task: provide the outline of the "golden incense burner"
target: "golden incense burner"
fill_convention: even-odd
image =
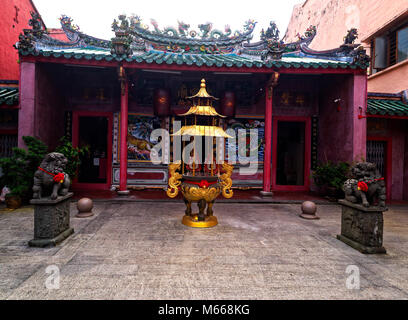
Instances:
[[[202,78],[199,92],[195,95],[187,98],[193,100],[193,105],[186,113],[179,115],[185,117],[185,124],[180,130],[173,134],[173,136],[187,136],[193,138],[194,148],[187,155],[184,151],[185,149],[185,141],[183,141],[183,151],[182,160],[177,161],[169,164],[169,178],[167,194],[170,198],[176,197],[181,189],[186,207],[185,215],[182,220],[182,223],[191,227],[198,227],[202,228],[215,226],[218,222],[216,217],[213,214],[213,205],[216,198],[221,194],[226,198],[231,198],[233,195],[231,174],[232,176],[233,166],[223,161],[220,157],[223,153],[217,154],[217,149],[214,143],[216,139],[221,139],[230,138],[219,125],[219,118],[225,117],[218,114],[212,104],[217,98],[207,94],[205,80]],[[204,138],[207,143],[204,149],[202,145],[197,148],[196,137]],[[199,210],[198,214],[193,214],[191,206],[192,202],[197,202]],[[199,151],[204,151],[204,158]]]

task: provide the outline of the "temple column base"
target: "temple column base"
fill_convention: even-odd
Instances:
[[[130,194],[130,191],[128,190],[118,190],[117,193],[119,196],[125,196]]]
[[[262,197],[266,197],[264,198],[271,197],[273,196],[273,192],[269,191],[262,191],[264,190],[260,191],[261,198]]]

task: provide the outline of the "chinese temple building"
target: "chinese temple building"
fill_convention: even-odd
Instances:
[[[256,156],[249,157],[250,152],[236,155],[247,159],[246,164],[234,163],[233,188],[260,188],[265,195],[275,190],[307,191],[312,188],[311,172],[319,161],[353,161],[366,157],[367,122],[367,68],[369,60],[362,47],[354,43],[355,37],[351,29],[340,48],[323,51],[312,50],[308,46],[317,33],[312,26],[294,43],[283,43],[279,37],[279,31],[273,21],[261,34],[260,41],[251,42],[257,22],[248,20],[240,31],[213,29],[209,23],[192,27],[180,21],[177,27],[160,28],[157,22],[152,20],[150,29],[138,16],[121,16],[111,24],[116,36],[110,40],[99,39],[82,33],[69,17],[63,15],[60,20],[68,42],[50,37],[44,29],[38,16],[33,15],[31,28],[24,31],[16,45],[20,56],[20,102],[18,132],[18,146],[23,146],[22,137],[27,135],[36,136],[53,148],[63,135],[70,137],[76,146],[90,145],[91,155],[83,161],[73,188],[90,189],[114,189],[123,192],[130,188],[157,187],[166,189],[168,181],[168,163],[172,161],[172,150],[163,150],[163,164],[153,164],[150,158],[152,148],[159,141],[151,139],[151,132],[156,128],[164,128],[173,134],[173,122],[190,109],[187,97],[196,95],[201,78],[205,78],[208,94],[221,98],[213,103],[214,112],[226,116],[220,120],[223,130],[256,129]],[[252,163],[258,164],[258,171],[250,175],[240,173],[240,168]],[[252,136],[247,135],[247,144],[250,149]]]

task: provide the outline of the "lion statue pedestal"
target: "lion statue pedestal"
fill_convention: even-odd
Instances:
[[[54,152],[46,155],[34,176],[33,198],[29,203],[34,205],[34,239],[29,242],[29,246],[36,247],[41,247],[54,246],[75,232],[70,226],[70,198],[74,195],[68,189],[70,184],[69,175],[63,172],[68,161],[63,154]]]
[[[344,184],[343,189],[345,193],[345,199],[339,201],[342,207],[341,234],[336,236],[338,239],[362,253],[369,254],[386,253],[383,243],[383,212],[389,210],[385,207],[386,193],[384,179],[379,175],[375,164],[366,162],[359,162],[351,168],[352,179],[348,179]]]
[[[35,206],[34,213],[34,239],[29,242],[29,246],[36,247],[43,247],[54,246],[74,233],[74,229],[70,227],[70,199],[73,195],[73,193],[69,193],[64,196],[61,196],[54,200],[48,199],[34,199],[29,202]]]

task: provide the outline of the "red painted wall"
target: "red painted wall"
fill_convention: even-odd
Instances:
[[[391,199],[399,200],[403,199],[404,177],[404,148],[405,144],[406,124],[406,120],[389,120],[390,134],[392,138],[392,178],[391,195]]]
[[[18,55],[17,50],[12,46],[18,41],[18,37],[24,28],[28,28],[28,22],[31,17],[30,11],[37,11],[33,5],[32,1],[26,0],[1,0],[0,19],[0,80],[19,80],[19,74]]]
[[[378,119],[368,118],[368,120],[371,124],[368,131],[368,135],[377,137],[390,138],[392,147],[391,153],[392,159],[391,188],[391,200],[397,200],[408,199],[408,147],[407,149],[408,141],[408,120],[386,119]]]
[[[403,195],[403,199],[408,200],[408,121],[406,121],[405,132],[405,145],[404,164],[404,178]]]
[[[352,76],[324,76],[321,80],[319,108],[319,138],[318,143],[319,147],[318,151],[319,157],[319,161],[325,162],[329,160],[334,162],[341,161],[353,161],[353,120],[350,114],[351,104],[351,98],[353,82]],[[337,105],[333,102],[340,97],[340,111],[337,111]]]
[[[64,114],[62,111],[64,104],[64,89],[58,82],[57,76],[54,72],[52,65],[37,64],[36,69],[36,81],[35,120],[35,135],[49,146],[50,150],[54,150],[58,143],[58,139],[64,135]]]

